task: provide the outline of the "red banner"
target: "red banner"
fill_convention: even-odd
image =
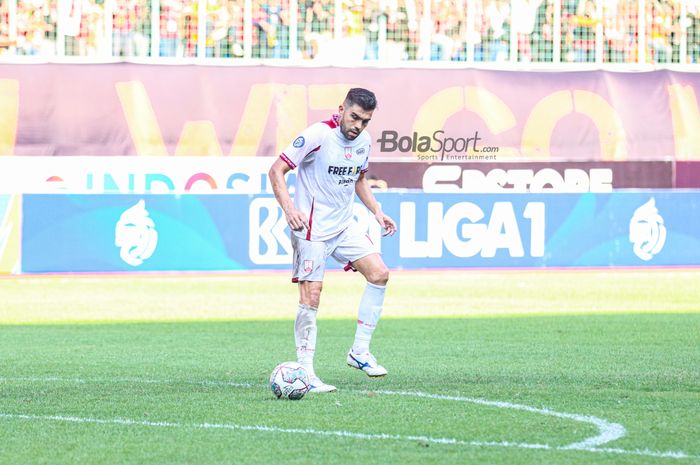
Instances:
[[[700,113],[697,96],[700,91],[700,74],[664,71],[638,73],[586,72],[517,72],[462,69],[285,68],[269,66],[237,67],[118,64],[77,64],[0,65],[0,155],[172,155],[275,156],[307,125],[327,118],[338,106],[350,86],[368,87],[378,95],[379,105],[369,126],[374,142],[373,157],[459,162],[521,160],[615,161],[636,160],[700,159]]]

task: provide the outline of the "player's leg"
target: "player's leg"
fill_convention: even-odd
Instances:
[[[294,327],[297,361],[306,368],[309,376],[313,376],[315,373],[313,366],[317,335],[317,326],[316,321],[322,287],[322,282],[318,281],[304,281],[299,283],[299,302]]]
[[[366,278],[367,282],[359,305],[357,325],[354,343],[348,354],[347,363],[351,366],[363,370],[370,377],[383,376],[387,374],[386,369],[377,363],[369,348],[372,337],[380,319],[383,308],[386,287],[389,277],[389,271],[378,253],[374,253],[352,262],[352,266]]]
[[[384,376],[387,372],[376,360],[369,351],[369,344],[382,312],[386,285],[389,277],[389,272],[376,248],[369,237],[357,227],[351,226],[341,237],[338,245],[334,250],[332,256],[341,263],[347,264],[346,270],[352,269],[361,273],[368,280],[359,305],[355,340],[352,347],[347,356],[348,365],[363,370],[368,376]]]
[[[310,392],[331,392],[336,390],[335,386],[329,385],[322,382],[315,373],[313,362],[316,348],[317,328],[316,318],[319,306],[325,268],[325,243],[306,241],[292,236],[292,243],[294,252],[293,281],[299,283],[299,303],[294,328],[297,358],[298,362],[307,369],[310,379],[311,387]]]

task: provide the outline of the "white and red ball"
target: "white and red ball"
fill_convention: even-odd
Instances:
[[[308,374],[304,367],[296,362],[283,362],[274,369],[270,377],[270,387],[275,396],[278,398],[293,400],[299,400],[307,393],[310,387]]]

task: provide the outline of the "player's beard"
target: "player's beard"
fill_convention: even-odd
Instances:
[[[341,132],[345,138],[349,140],[353,140],[357,138],[358,135],[359,137],[359,133],[360,132],[356,133],[349,131],[341,121],[341,125],[340,126]]]

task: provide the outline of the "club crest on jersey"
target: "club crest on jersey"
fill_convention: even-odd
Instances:
[[[304,260],[303,267],[304,271],[307,272],[311,272],[313,268],[313,261],[311,260]]]
[[[351,159],[353,154],[352,153],[352,147],[345,147],[345,158],[349,160],[350,159]]]
[[[305,142],[305,140],[303,136],[300,136],[296,138],[293,143],[293,147],[298,148],[300,148],[304,146]]]

